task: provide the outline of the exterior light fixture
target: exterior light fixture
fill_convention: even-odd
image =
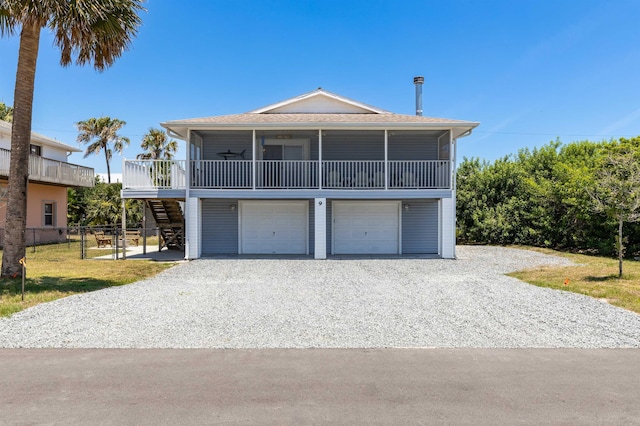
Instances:
[[[230,206],[230,210],[233,212],[236,211],[237,206],[235,204],[231,204]]]
[[[410,207],[409,204],[404,204],[403,206],[404,210],[409,210]]]

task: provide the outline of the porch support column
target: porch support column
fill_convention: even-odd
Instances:
[[[383,189],[388,190],[389,175],[388,172],[389,172],[388,167],[388,131],[386,128],[384,131],[384,167],[385,185]]]
[[[256,140],[256,132],[254,128],[252,131],[252,187],[254,191],[256,188],[256,151],[257,153],[256,145],[257,141]]]
[[[455,204],[453,198],[442,198],[440,202],[440,208],[441,210],[439,215],[441,220],[440,226],[441,246],[441,257],[447,259],[455,259]]]
[[[315,222],[314,226],[315,234],[314,259],[326,259],[326,241],[327,237],[326,226],[326,198],[315,198],[315,205],[314,218]]]
[[[122,250],[123,248],[122,259],[126,261],[126,199],[122,197],[122,217],[121,221],[122,229],[122,236],[121,234],[122,242]],[[117,248],[117,243],[116,246]]]
[[[183,230],[185,238],[185,259],[196,259],[200,257],[201,253],[200,242],[201,238],[201,217],[200,198],[190,197],[186,199],[185,206],[186,213],[185,218],[185,229]]]
[[[322,158],[322,129],[318,130],[319,145],[318,158],[318,180],[319,178],[318,187],[320,189],[322,189],[323,185],[322,186],[323,179]]]
[[[456,141],[452,136],[452,131],[449,131],[449,137],[451,164],[451,177],[452,199],[453,207],[452,205],[453,225],[452,243],[453,245],[453,258],[457,258],[456,253],[457,219],[457,180],[456,180],[457,145]]]

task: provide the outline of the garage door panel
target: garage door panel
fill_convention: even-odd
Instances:
[[[308,242],[307,209],[308,202],[303,201],[295,202],[242,202],[242,208],[241,241],[242,253],[249,254],[306,254]]]
[[[333,253],[338,254],[397,254],[399,250],[399,203],[395,201],[389,202],[344,202],[334,201]]]

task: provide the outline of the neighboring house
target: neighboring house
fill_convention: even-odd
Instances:
[[[66,233],[67,221],[67,187],[92,187],[94,183],[94,169],[72,164],[66,162],[68,155],[72,152],[79,152],[79,149],[65,144],[48,137],[32,132],[31,137],[31,151],[29,161],[29,181],[27,189],[27,219],[26,223],[28,230],[26,237],[27,244],[57,241]],[[2,195],[0,202],[0,228],[4,228],[6,216],[6,199],[10,162],[11,136],[11,124],[0,120],[0,188]]]
[[[445,258],[455,258],[455,156],[457,139],[470,134],[479,123],[464,121],[396,114],[319,89],[312,92],[243,114],[179,120],[161,123],[171,136],[187,142],[187,160],[165,161],[124,160],[123,197],[145,199],[157,206],[156,216],[163,217],[161,204],[176,206],[177,201],[185,201],[185,258],[232,254],[309,255],[322,259],[332,255],[369,254],[400,255],[426,255]],[[174,237],[183,231],[174,227]],[[181,217],[173,215],[174,226]]]

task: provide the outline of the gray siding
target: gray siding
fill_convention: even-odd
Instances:
[[[238,209],[232,212],[229,205],[238,204],[238,199],[202,199],[202,256],[222,254],[238,254]],[[438,200],[420,199],[422,200],[409,199],[401,201],[403,205],[408,204],[409,210],[402,209],[402,250],[404,254],[432,254],[438,252]],[[315,246],[315,234],[314,225],[315,221],[314,200],[309,200],[309,253],[313,255]],[[332,226],[332,200],[327,200],[327,254],[331,254]]]
[[[231,211],[230,205],[238,205],[238,200],[234,199],[202,199],[202,255],[227,254],[238,254],[238,209]]]
[[[225,132],[207,133],[203,134],[203,160],[224,160],[216,153],[229,151],[239,153],[246,149],[244,160],[252,160],[252,131],[239,131],[231,132]],[[240,156],[236,159],[242,159]]]
[[[323,132],[323,160],[384,160],[384,131],[338,131],[334,130]],[[438,144],[436,132],[401,131],[390,131],[388,137],[388,154],[389,160],[438,160]],[[222,131],[220,132],[202,132],[203,144],[202,160],[218,160],[223,159],[216,154],[225,151],[240,152],[246,149],[245,160],[252,160],[252,131]],[[287,137],[309,139],[310,143],[310,160],[318,160],[318,136],[316,131],[309,131],[297,132],[286,132]],[[257,132],[256,137],[259,145],[261,136],[268,138],[274,138],[283,132],[271,131],[267,132]]]
[[[449,135],[449,131],[446,131],[440,140],[439,143],[440,143],[439,150],[439,159],[444,160],[449,160],[451,156],[450,151],[451,147],[448,145],[450,144],[449,140],[450,136]]]
[[[431,200],[427,199],[423,200],[410,199],[401,201],[403,205],[402,212],[402,250],[403,254],[432,254],[438,252],[438,200]],[[409,210],[404,209],[405,204],[409,205]]]
[[[384,131],[366,131],[350,132],[328,131],[323,136],[323,160],[384,160]]]
[[[403,161],[406,160],[438,160],[438,144],[437,137],[433,133],[415,132],[410,132],[393,132],[388,137],[388,156],[389,160]]]
[[[313,134],[308,137],[310,141],[310,160],[318,160],[319,158],[319,139],[318,134],[319,133],[315,132]]]

